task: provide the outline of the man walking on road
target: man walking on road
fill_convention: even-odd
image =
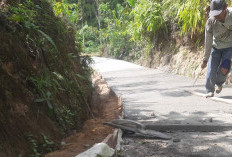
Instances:
[[[232,50],[232,8],[227,8],[227,4],[225,0],[212,0],[210,4],[210,10],[209,17],[206,23],[205,30],[205,41],[204,56],[203,61],[201,67],[202,69],[207,66],[206,88],[206,93],[207,91],[206,97],[213,97],[215,90],[215,85],[217,85],[216,93],[221,93],[223,83],[226,81],[226,78],[230,70]]]

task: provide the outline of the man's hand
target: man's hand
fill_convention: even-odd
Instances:
[[[204,60],[201,65],[201,68],[204,69],[207,65],[207,61],[205,60]]]

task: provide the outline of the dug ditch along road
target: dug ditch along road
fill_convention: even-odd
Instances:
[[[150,139],[145,137],[133,136],[123,136],[123,139],[121,156],[128,157],[143,157],[147,156],[162,157],[185,157],[189,156],[194,157],[232,157],[232,86],[225,86],[221,93],[212,98],[207,98],[201,97],[205,91],[204,84],[204,80],[197,80],[195,87],[192,86],[194,79],[163,72],[157,69],[151,69],[139,66],[128,62],[107,58],[93,57],[94,62],[93,68],[99,72],[114,92],[122,98],[123,111],[123,117],[126,119],[135,120],[144,124],[148,125],[149,129],[164,132],[173,138],[170,140]]]

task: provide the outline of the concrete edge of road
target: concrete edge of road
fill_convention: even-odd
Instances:
[[[107,135],[102,142],[98,143],[96,143],[90,148],[84,152],[76,156],[77,157],[84,157],[89,156],[94,157],[98,157],[98,155],[107,156],[114,156],[120,149],[120,144],[122,140],[122,137],[123,133],[121,129],[116,129],[118,128],[114,129],[113,133]],[[118,104],[122,106],[122,101],[121,97],[117,95],[115,91],[111,88],[105,80],[101,73],[96,70],[95,70],[107,84],[108,88],[118,97]],[[123,112],[121,112],[119,117],[114,117],[119,119],[123,117]]]
[[[198,124],[193,125],[189,124],[176,124],[161,125],[157,125],[147,124],[146,127],[146,129],[157,130],[155,131],[166,132],[180,131],[187,132],[215,132],[228,131],[232,130],[232,126],[228,124],[226,125],[214,125],[206,124],[208,125],[200,124],[202,125]]]
[[[231,99],[227,99],[218,97],[209,97],[206,99],[210,99],[214,101],[221,102],[229,104],[232,104],[232,100]],[[189,90],[183,90],[191,94],[198,96],[205,97],[205,94],[193,91]]]
[[[108,135],[102,142],[103,143],[107,144],[110,148],[114,149],[114,155],[118,153],[116,152],[120,150],[120,143],[122,142],[122,138],[123,132],[121,129],[116,129],[118,128],[114,129],[113,133]],[[121,106],[122,108],[123,103],[122,105],[122,100],[120,96],[118,96],[114,90],[110,87],[108,85],[108,89],[109,87],[111,91],[115,93],[114,94],[118,97],[119,102],[118,102]],[[117,118],[119,119],[123,118],[123,117],[123,110],[120,114],[122,115]],[[105,80],[103,77],[101,78]]]
[[[112,134],[107,135],[103,141],[101,142],[107,144],[109,147],[115,150],[115,154],[117,154],[117,151],[120,150],[120,144],[122,140],[123,131],[121,129],[115,128]],[[123,102],[121,97],[117,95],[117,94],[108,84],[105,79],[101,74],[102,73],[98,72],[103,80],[107,83],[108,88],[116,95],[118,99],[118,103],[121,108],[123,108]],[[122,109],[121,112],[119,116],[120,117],[116,117],[114,118],[123,119],[124,117],[124,115]],[[96,69],[95,71],[97,71]]]
[[[111,134],[108,135],[102,142],[94,144],[93,146],[84,152],[76,156],[77,157],[100,157],[98,156],[107,157],[112,157],[116,155],[117,155],[118,150],[120,150],[120,145],[122,133],[123,132],[119,129],[115,129],[115,131]]]

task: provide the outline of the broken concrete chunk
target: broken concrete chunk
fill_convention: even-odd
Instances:
[[[98,143],[96,144],[92,147],[86,151],[74,157],[110,157],[114,155],[115,150],[109,147],[107,144],[103,143]]]

